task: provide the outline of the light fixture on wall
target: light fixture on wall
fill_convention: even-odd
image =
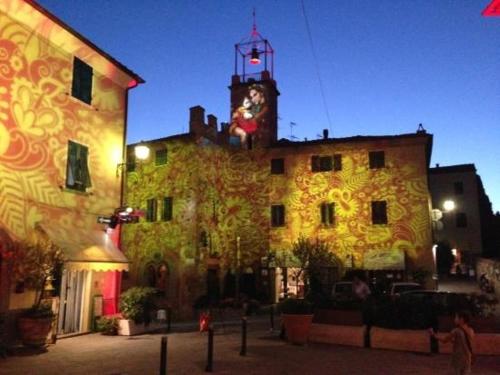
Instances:
[[[456,206],[454,201],[452,200],[445,200],[443,203],[443,207],[444,211],[449,212],[454,210]]]
[[[142,140],[141,142],[137,144],[134,148],[134,152],[135,160],[142,161],[144,161],[148,159],[150,154],[150,149]],[[117,178],[123,170],[129,164],[126,160],[125,162],[117,164],[116,174]]]

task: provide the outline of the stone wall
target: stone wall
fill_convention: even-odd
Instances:
[[[478,279],[483,274],[485,274],[489,281],[494,284],[495,294],[500,297],[500,259],[491,259],[481,258],[477,260],[476,268],[476,272]]]

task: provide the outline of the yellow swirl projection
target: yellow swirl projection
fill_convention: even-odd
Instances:
[[[131,269],[134,280],[141,280],[146,264],[157,261],[157,253],[177,272],[180,284],[190,281],[189,290],[179,291],[178,299],[188,301],[205,292],[207,257],[210,251],[218,258],[222,273],[236,266],[236,238],[240,237],[241,266],[257,269],[263,256],[270,251],[287,251],[300,234],[326,241],[342,261],[350,261],[352,255],[355,267],[362,267],[364,254],[370,251],[405,251],[410,266],[432,269],[430,225],[426,176],[425,139],[391,146],[386,149],[387,167],[379,170],[368,169],[368,147],[376,148],[368,142],[335,146],[315,146],[306,152],[288,148],[260,149],[248,151],[201,145],[184,137],[156,143],[155,147],[168,149],[168,163],[157,167],[152,162],[141,165],[128,177],[127,192],[127,203],[146,210],[146,199],[156,198],[159,202],[166,196],[173,196],[174,208],[173,220],[167,222],[151,223],[142,222],[126,226],[124,246],[132,263]],[[311,154],[331,154],[342,153],[342,171],[311,172]],[[371,204],[372,200],[386,200],[388,209],[388,225],[372,225]],[[270,208],[273,203],[285,205],[286,226],[278,228],[270,227]],[[335,225],[327,227],[321,224],[320,205],[325,202],[335,202]],[[279,157],[285,158],[286,171],[284,175],[270,175],[270,159]],[[207,234],[208,248],[201,244],[201,232]]]
[[[109,215],[119,204],[120,184],[116,174],[116,161],[110,162],[117,151],[121,156],[124,124],[124,97],[127,80],[120,81],[117,76],[123,77],[123,73],[111,71],[117,69],[78,39],[34,9],[26,1],[6,0],[0,3],[0,227],[7,231],[13,239],[22,239],[35,222],[44,221],[71,230],[74,226],[91,227],[95,225],[97,215]],[[89,165],[93,186],[92,195],[78,194],[65,191],[67,149],[69,140],[89,146]],[[73,54],[85,49],[93,61],[99,62],[94,67],[92,106],[83,103],[71,96]]]

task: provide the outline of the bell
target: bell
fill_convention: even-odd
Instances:
[[[258,48],[254,48],[256,47],[252,48],[251,53],[250,64],[255,65],[257,65],[261,63],[261,61],[259,57],[259,53],[257,49]]]

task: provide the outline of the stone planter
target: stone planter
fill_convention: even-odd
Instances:
[[[164,322],[161,323],[153,321],[147,325],[143,323],[137,324],[133,320],[123,319],[118,319],[118,335],[129,336],[137,335],[145,333],[153,332],[163,330],[161,329],[166,329],[166,323]]]
[[[282,314],[283,323],[285,328],[286,334],[288,341],[294,344],[303,344],[307,343],[311,324],[312,322],[313,315],[286,314]]]
[[[396,330],[377,327],[372,327],[370,331],[370,346],[373,348],[417,352],[430,353],[431,351],[430,336],[428,330]]]
[[[18,320],[18,326],[19,332],[23,345],[33,347],[42,347],[46,345],[47,341],[47,337],[51,329],[53,317],[41,318],[19,317]]]
[[[319,343],[353,346],[358,347],[364,347],[366,330],[366,326],[341,325],[323,324],[317,324],[313,323],[311,326],[309,336],[309,341]]]

